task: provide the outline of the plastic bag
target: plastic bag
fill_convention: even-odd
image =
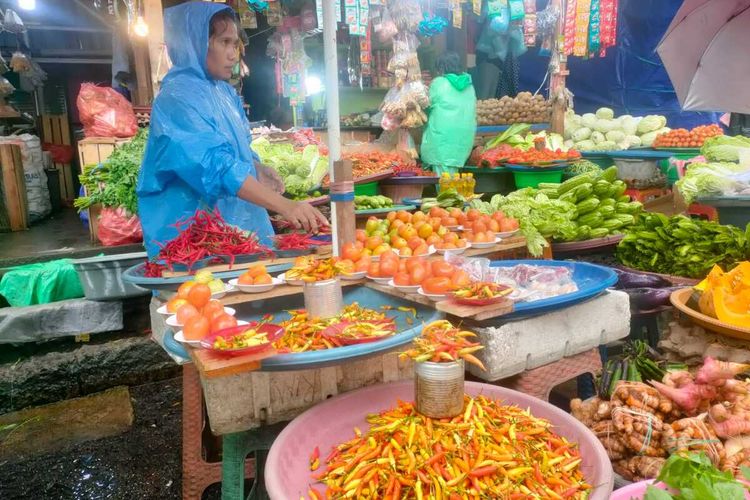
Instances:
[[[78,275],[69,258],[15,267],[10,269],[5,273],[0,281],[0,294],[14,307],[22,307],[83,297],[84,293]]]
[[[98,237],[103,246],[114,246],[143,242],[143,234],[141,225],[138,216],[129,214],[124,208],[120,207],[116,208],[105,207],[101,211],[98,228]]]
[[[66,145],[59,145],[48,143],[44,143],[42,147],[43,151],[47,151],[49,152],[53,162],[56,163],[68,164],[72,162],[75,150],[72,146]]]
[[[77,105],[81,120],[84,126],[85,137],[131,137],[135,135],[138,129],[137,119],[130,103],[120,94],[110,87],[99,87],[90,83],[83,83],[77,99]]]

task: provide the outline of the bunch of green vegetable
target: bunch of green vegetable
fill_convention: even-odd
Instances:
[[[598,396],[603,399],[609,399],[614,391],[618,381],[645,381],[654,380],[661,381],[667,370],[687,369],[684,364],[670,364],[665,362],[658,353],[645,342],[641,340],[635,340],[624,345],[622,358],[618,360],[609,359],[603,369],[598,385]]]
[[[619,150],[642,146],[651,146],[657,135],[671,130],[666,125],[666,117],[658,115],[651,115],[643,117],[634,117],[626,114],[615,119],[613,110],[609,108],[600,108],[596,112],[577,115],[571,110],[566,113],[564,129],[566,142],[566,146],[575,148],[580,151],[602,151]]]
[[[454,208],[463,208],[466,201],[464,197],[458,193],[456,189],[448,189],[443,191],[435,198],[423,198],[422,200],[421,211],[428,212],[433,207],[437,206],[445,209]]]
[[[667,485],[674,493],[649,485],[643,500],[742,500],[746,498],[747,485],[738,480],[729,472],[725,472],[718,469],[713,465],[709,457],[703,453],[689,453],[685,454],[674,454],[669,457],[662,468],[657,479]],[[740,470],[746,481],[750,479],[750,469],[743,466]]]
[[[305,198],[309,192],[318,187],[328,171],[328,158],[320,154],[318,147],[314,145],[305,146],[302,151],[297,151],[291,143],[272,143],[265,138],[259,138],[252,142],[251,147],[258,155],[261,162],[277,171],[283,180],[286,192],[294,198]]]
[[[566,174],[578,175],[590,173],[598,174],[601,170],[601,167],[595,163],[592,162],[585,159],[581,159],[572,163],[565,171]]]
[[[108,159],[100,165],[82,165],[83,172],[79,177],[81,184],[86,190],[86,196],[77,198],[74,202],[74,206],[80,211],[99,203],[105,207],[124,207],[130,214],[137,214],[137,207],[136,184],[148,136],[148,129],[139,129],[139,130],[132,140],[115,149]]]
[[[542,131],[535,134],[529,133],[531,125],[523,123],[517,123],[512,125],[485,144],[485,151],[501,145],[506,144],[525,151],[535,146],[536,141],[543,138],[545,143],[545,147],[553,151],[559,150],[564,152],[570,149],[569,145],[566,145],[563,136],[559,134]]]
[[[744,230],[735,227],[702,220],[695,220],[680,215],[670,218],[660,213],[643,213],[635,225],[630,228],[618,246],[616,254],[618,261],[631,268],[647,271],[692,278],[703,278],[716,263],[725,268],[731,268],[739,262],[747,260],[750,255],[750,225]]]
[[[720,135],[706,139],[701,149],[701,153],[709,162],[713,161],[724,162],[738,162],[740,153],[744,150],[750,151],[750,138],[741,136],[730,136]]]
[[[635,222],[642,209],[641,203],[633,202],[625,195],[626,185],[618,179],[616,166],[606,169],[579,175],[561,183],[540,183],[538,189],[526,188],[505,196],[495,195],[489,203],[476,200],[471,202],[472,207],[489,214],[499,210],[519,220],[521,232],[527,239],[529,251],[534,256],[541,255],[547,239],[564,242],[601,238],[611,234],[617,234]]]
[[[688,204],[693,202],[696,198],[727,195],[729,196],[739,194],[750,189],[750,185],[737,179],[737,175],[750,171],[750,167],[730,162],[713,162],[709,163],[692,163],[688,165],[684,177],[677,181],[676,185],[685,200]]]
[[[393,200],[385,196],[379,195],[370,196],[362,195],[360,196],[355,196],[354,199],[355,209],[359,210],[380,209],[393,207]]]

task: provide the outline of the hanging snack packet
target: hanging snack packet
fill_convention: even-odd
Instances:
[[[593,56],[599,52],[601,46],[600,45],[600,0],[591,0],[590,21],[589,25],[588,46],[589,54]]]
[[[575,28],[575,40],[573,50],[573,55],[583,57],[587,55],[588,35],[588,31],[589,25],[591,0],[577,0]]]
[[[569,56],[573,54],[575,39],[576,20],[577,4],[577,0],[569,0],[566,5],[564,25],[564,54]]]

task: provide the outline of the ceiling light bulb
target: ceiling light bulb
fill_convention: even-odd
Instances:
[[[149,27],[145,22],[142,16],[138,16],[136,21],[133,27],[133,31],[137,36],[142,37],[146,37],[149,32]]]
[[[18,0],[18,7],[24,10],[34,10],[36,6],[36,0]]]

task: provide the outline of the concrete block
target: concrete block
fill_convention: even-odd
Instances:
[[[73,299],[48,304],[11,308],[0,309],[0,343],[19,343],[44,341],[62,337],[116,331],[123,330],[123,314],[122,303],[118,301],[108,302],[99,302],[82,299]]]
[[[630,328],[629,298],[626,293],[612,290],[586,302],[540,316],[508,322],[499,326],[474,329],[485,348],[476,354],[488,370],[483,371],[472,365],[468,365],[472,374],[485,380],[494,381],[554,362],[564,357],[576,355],[592,348],[628,336]]]
[[[99,393],[84,397],[66,400],[56,403],[0,415],[0,460],[19,459],[39,454],[51,453],[72,445],[83,442],[120,434],[129,430],[133,422],[133,411],[128,388],[121,386]]]

